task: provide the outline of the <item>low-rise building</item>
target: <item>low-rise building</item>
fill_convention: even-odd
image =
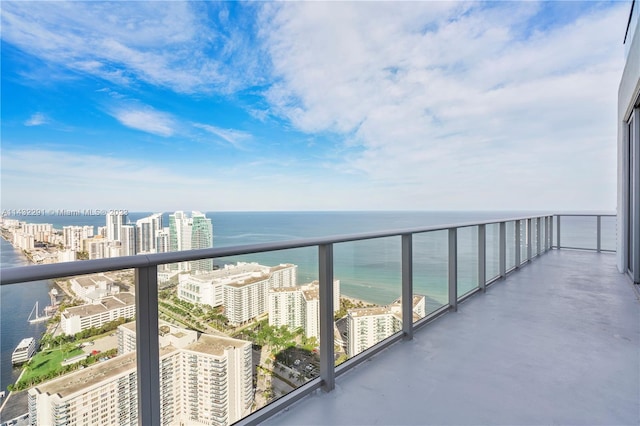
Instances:
[[[135,318],[135,296],[131,293],[122,292],[116,296],[106,297],[95,303],[68,308],[61,312],[61,321],[60,325],[64,333],[68,335],[72,335],[89,328],[94,327],[98,328],[107,323],[122,318]]]
[[[103,274],[95,274],[92,275],[77,277],[70,279],[70,287],[77,297],[88,303],[97,303],[103,298],[116,295],[120,293],[120,287],[110,278]]]

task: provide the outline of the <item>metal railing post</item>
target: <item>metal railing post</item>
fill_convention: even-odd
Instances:
[[[515,228],[514,227],[515,241],[515,268],[519,268],[521,264],[521,220],[516,220],[514,224]]]
[[[544,252],[548,251],[549,247],[549,218],[548,216],[544,216],[545,229],[544,238]]]
[[[601,252],[601,215],[597,215],[597,252]]]
[[[449,251],[448,256],[448,266],[449,264],[448,279],[449,301],[450,310],[457,311],[457,228],[448,228],[448,247]]]
[[[412,234],[406,234],[401,236],[402,256],[402,317],[403,321],[402,326],[405,339],[409,340],[413,338],[413,287]]]
[[[159,359],[158,322],[158,297],[157,266],[149,266],[135,269],[136,334],[138,405],[138,426],[161,424],[160,411],[160,382]]]
[[[322,389],[326,392],[333,390],[335,386],[334,342],[334,323],[333,319],[334,315],[333,298],[333,244],[321,244],[319,247],[319,292],[320,299],[319,304],[320,314],[320,375],[322,382]]]
[[[557,215],[557,249],[561,249],[561,215]]]
[[[506,222],[500,222],[499,225],[499,274],[501,278],[506,278]]]
[[[486,225],[479,225],[478,228],[478,286],[482,292],[486,292]]]
[[[537,216],[536,221],[536,256],[539,256],[541,253],[541,218]]]
[[[527,261],[531,261],[532,257],[532,219],[528,217],[527,222],[526,234],[527,236]]]
[[[553,217],[552,215],[548,217],[549,221],[549,249],[550,251],[553,247]]]

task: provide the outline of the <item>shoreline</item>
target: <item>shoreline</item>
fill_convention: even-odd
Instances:
[[[343,299],[347,300],[355,305],[357,305],[360,303],[366,307],[370,305],[379,306],[381,306],[375,303],[354,297],[353,297],[342,294],[341,294],[339,299]]]

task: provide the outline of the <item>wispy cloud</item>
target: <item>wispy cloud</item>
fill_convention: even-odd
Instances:
[[[71,209],[127,209],[131,211],[163,210],[162,211],[199,209],[205,211],[303,208],[314,209],[318,198],[330,191],[334,195],[323,204],[324,209],[342,209],[358,190],[349,185],[339,185],[336,177],[314,178],[310,175],[293,181],[290,174],[284,173],[281,164],[274,164],[270,172],[253,164],[250,169],[230,170],[223,167],[207,167],[201,162],[193,162],[193,167],[176,167],[175,163],[170,161],[160,164],[140,158],[126,158],[47,149],[9,149],[2,147],[2,203],[6,208]],[[27,192],[31,195],[25,198]]]
[[[170,114],[154,110],[153,108],[146,106],[142,107],[136,106],[134,107],[121,107],[110,111],[110,114],[122,124],[131,128],[166,137],[174,135],[175,131],[176,122]]]
[[[222,139],[230,144],[236,148],[241,149],[245,149],[243,143],[252,139],[252,135],[250,133],[238,130],[232,129],[225,129],[218,127],[206,124],[198,123],[193,123],[193,127],[199,128]]]
[[[302,131],[312,133],[332,132],[343,135],[348,146],[362,148],[347,152],[345,170],[362,174],[378,184],[401,184],[412,189],[417,199],[441,199],[440,189],[445,181],[449,192],[477,203],[491,194],[518,194],[524,182],[535,181],[537,190],[556,185],[598,205],[615,205],[615,128],[612,113],[616,107],[616,89],[623,61],[621,51],[610,48],[620,44],[618,29],[624,22],[627,6],[622,4],[595,5],[584,10],[578,19],[537,32],[535,23],[545,4],[500,3],[496,4],[443,2],[371,3],[293,2],[267,5],[262,12],[262,36],[273,61],[274,81],[267,94],[273,110]],[[572,167],[577,161],[587,165],[588,175]],[[598,156],[612,162],[604,166]],[[523,35],[522,26],[531,30]]]
[[[134,171],[138,168],[154,179],[169,175],[184,189],[168,193],[175,200],[202,199],[203,189],[225,187],[213,198],[229,203],[231,209],[306,208],[495,208],[601,208],[615,205],[615,118],[617,86],[623,62],[620,29],[627,22],[627,3],[561,3],[572,11],[559,19],[550,16],[551,2],[28,2],[2,2],[2,40],[21,52],[20,84],[31,87],[41,80],[58,89],[55,82],[72,78],[95,83],[96,76],[109,98],[107,112],[125,126],[165,138],[173,152],[155,152],[158,160],[167,159],[163,169],[146,164],[118,163],[113,158],[82,156],[77,158],[106,165],[103,176],[119,175],[142,182],[135,189],[141,200],[163,197],[162,191],[144,190],[142,185],[154,186]],[[187,141],[214,140],[230,148],[214,155],[191,154],[187,144],[173,144],[176,135]],[[203,182],[168,172],[170,162],[217,178]],[[50,154],[62,166],[81,173],[94,173],[69,154]],[[43,124],[47,117],[29,116],[29,110],[14,121],[26,125]],[[74,188],[90,183],[101,189],[123,192],[96,179],[74,182]],[[3,186],[5,182],[5,158],[20,162],[28,154],[6,153],[3,146]],[[18,186],[31,179],[35,185],[54,185],[35,176],[11,181]],[[131,142],[142,153],[150,138],[146,135]],[[162,108],[152,101],[173,91]],[[61,188],[82,174],[60,177]],[[234,124],[226,124],[217,117],[234,117]],[[244,108],[247,116],[232,116]]]
[[[245,34],[242,22],[229,21],[222,12],[230,5],[223,3],[172,2],[33,2],[7,1],[2,4],[2,38],[27,52],[62,68],[99,77],[117,84],[128,85],[140,81],[185,93],[208,92],[228,92],[255,82],[260,68],[257,57],[248,45],[251,41]],[[252,7],[248,5],[240,7],[250,11]],[[243,69],[243,73],[235,73],[235,69]]]
[[[38,126],[49,123],[50,119],[44,114],[40,112],[36,112],[38,113],[35,113],[24,122],[25,127],[26,126]]]
[[[161,201],[169,197],[186,203],[189,197],[181,194],[183,192],[192,196],[192,191],[203,191],[216,183],[213,179],[177,173],[171,168],[154,164],[138,159],[132,160],[116,157],[40,149],[2,149],[3,204],[18,206],[28,203],[39,208],[122,208],[146,210],[145,205],[154,203],[154,199]],[[25,199],[23,191],[31,187],[33,196]],[[60,196],[60,187],[64,187],[65,196]],[[198,207],[193,198],[188,204]],[[51,168],[51,164],[55,164],[56,168]]]

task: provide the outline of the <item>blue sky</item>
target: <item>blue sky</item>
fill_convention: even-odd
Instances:
[[[614,210],[616,201],[616,96],[624,60],[623,36],[631,2],[252,2],[18,2],[2,1],[1,205],[3,209],[127,209],[131,211],[229,210]]]

